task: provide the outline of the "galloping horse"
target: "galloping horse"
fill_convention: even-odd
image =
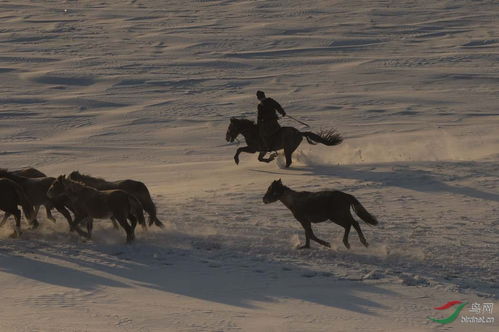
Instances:
[[[21,186],[12,180],[5,178],[0,178],[0,210],[6,211],[3,218],[0,222],[0,227],[4,225],[10,215],[14,215],[14,217],[16,222],[15,231],[10,237],[17,237],[21,235],[21,213],[18,208],[18,204],[21,206],[26,218],[30,222],[35,218],[33,205]]]
[[[117,189],[100,191],[84,184],[67,178],[62,174],[53,183],[47,191],[49,197],[54,198],[64,194],[70,199],[72,207],[75,213],[75,225],[86,219],[87,223],[88,238],[91,238],[93,223],[93,218],[104,219],[111,218],[118,221],[127,234],[127,243],[131,243],[135,237],[134,232],[137,221],[141,224],[145,224],[142,205],[138,199],[134,196],[125,191]],[[131,223],[126,222],[128,218]]]
[[[352,216],[350,209],[352,208],[359,217],[365,222],[374,226],[378,224],[378,220],[366,210],[354,196],[340,191],[329,191],[309,192],[305,191],[297,192],[286,186],[285,187],[280,179],[272,182],[263,198],[263,203],[268,204],[280,200],[293,214],[305,230],[305,244],[298,249],[310,248],[310,239],[326,247],[330,247],[329,243],[316,237],[312,230],[311,223],[319,223],[329,220],[345,228],[343,242],[346,248],[350,249],[348,236],[352,225],[357,232],[361,243],[368,248],[368,243],[363,234],[359,224]]]
[[[159,227],[164,227],[163,223],[157,218],[157,214],[156,207],[145,184],[139,181],[129,179],[113,181],[107,181],[104,179],[82,174],[78,171],[72,171],[68,177],[69,179],[83,183],[98,190],[108,190],[119,189],[125,191],[134,196],[139,200],[145,210],[149,215],[149,227],[153,224]]]
[[[238,148],[234,158],[237,165],[239,162],[239,154],[242,152],[252,153],[259,152],[258,160],[262,162],[271,162],[277,155],[273,154],[268,158],[264,158],[267,152],[283,149],[286,160],[286,167],[290,166],[292,162],[292,153],[298,148],[304,137],[307,139],[308,143],[313,145],[320,143],[329,146],[339,145],[343,140],[340,134],[333,130],[323,131],[318,134],[311,132],[301,132],[295,128],[291,127],[282,127],[270,140],[271,145],[269,149],[264,149],[259,134],[257,125],[252,121],[247,119],[231,118],[229,126],[226,135],[226,141],[233,142],[239,134],[244,136],[247,146]]]

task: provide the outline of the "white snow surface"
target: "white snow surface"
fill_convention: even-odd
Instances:
[[[2,301],[0,331],[497,331],[497,324],[433,323],[426,316],[442,318],[451,313],[432,309],[452,300],[496,304],[494,313],[497,321],[499,209],[499,5],[497,1],[330,0],[214,1],[112,0],[0,1],[0,167],[15,169],[31,165],[53,177],[74,170],[112,180],[131,178],[145,182],[167,227],[136,231],[136,244],[124,245],[124,231],[115,231],[109,221],[96,221],[93,241],[85,241],[68,232],[66,222],[58,212],[55,225],[40,210],[41,229],[25,229],[21,239],[11,239],[12,219],[0,231],[0,277]],[[280,102],[289,114],[310,124],[312,131],[335,127],[346,140],[336,147],[301,145],[290,169],[282,169],[282,156],[271,164],[259,163],[254,155],[242,154],[239,166],[232,161],[236,148],[245,146],[224,142],[230,116],[255,118],[258,88]],[[310,250],[294,249],[305,239],[301,226],[280,202],[264,205],[261,198],[272,181],[279,178],[294,190],[340,190],[354,195],[381,223],[376,227],[360,223],[370,246],[364,249],[353,229],[350,235],[351,250],[342,245],[343,228],[331,223],[314,224],[315,234],[333,245],[327,249],[313,242]],[[297,126],[291,119],[283,119],[282,125]]]

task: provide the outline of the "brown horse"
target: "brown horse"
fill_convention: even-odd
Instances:
[[[37,227],[39,224],[36,218],[41,204],[45,207],[47,218],[55,223],[56,219],[51,214],[51,208],[56,208],[66,219],[72,229],[72,219],[71,215],[67,209],[66,201],[61,197],[52,199],[47,196],[47,191],[50,186],[56,179],[52,177],[43,177],[29,178],[13,174],[16,172],[10,172],[5,169],[0,169],[0,177],[8,178],[14,181],[20,185],[33,204],[35,209],[35,212],[33,221],[33,227]]]
[[[9,172],[12,173],[12,174],[29,178],[35,178],[48,177],[44,173],[32,167],[28,167],[20,169],[11,171]]]
[[[122,190],[106,190],[100,191],[94,188],[79,182],[68,179],[62,174],[51,186],[47,193],[49,197],[56,197],[63,194],[69,197],[73,209],[75,213],[75,224],[78,225],[81,221],[86,220],[87,224],[88,237],[91,238],[94,218],[101,219],[111,218],[117,220],[127,234],[127,243],[131,243],[135,237],[134,232],[137,222],[141,224],[145,224],[142,205],[139,200],[132,195]],[[127,223],[127,218],[130,220],[131,224]]]
[[[310,248],[310,238],[323,246],[331,247],[329,243],[318,238],[314,234],[312,230],[311,223],[320,223],[329,220],[345,228],[343,240],[344,245],[349,249],[350,245],[348,241],[348,236],[352,225],[355,228],[363,245],[367,247],[368,244],[357,221],[351,215],[350,208],[352,207],[355,212],[362,220],[371,225],[378,225],[378,220],[366,210],[355,197],[340,191],[300,192],[295,191],[282,184],[280,179],[271,184],[263,198],[263,202],[266,204],[279,200],[289,209],[304,228],[306,240],[305,245],[299,247],[299,249]]]
[[[0,178],[0,209],[6,212],[3,218],[0,222],[0,227],[4,225],[10,215],[14,215],[16,224],[15,231],[11,236],[14,237],[21,235],[21,213],[18,208],[18,204],[21,206],[26,218],[27,218],[30,223],[34,218],[34,212],[33,205],[20,185],[10,179],[4,178]]]
[[[292,162],[292,154],[298,147],[305,137],[309,144],[313,144],[320,143],[329,146],[339,145],[343,140],[340,134],[336,133],[335,130],[324,131],[317,134],[310,132],[302,132],[292,127],[282,127],[269,139],[270,149],[264,149],[262,143],[257,125],[253,121],[245,119],[231,118],[229,126],[226,135],[226,140],[232,142],[237,138],[240,134],[244,136],[247,146],[238,148],[234,157],[236,164],[239,164],[239,155],[241,152],[252,153],[259,152],[258,160],[262,162],[270,162],[275,159],[276,154],[272,154],[269,158],[264,158],[268,152],[284,149],[284,153],[286,160],[286,167],[290,166]]]
[[[164,227],[163,223],[157,218],[156,211],[156,207],[145,184],[139,181],[129,179],[125,180],[119,180],[110,182],[103,179],[82,174],[77,171],[74,171],[69,174],[68,178],[75,181],[81,182],[89,186],[99,190],[108,190],[119,189],[125,191],[134,196],[138,199],[144,208],[144,209],[149,215],[149,225],[155,224],[160,227]]]

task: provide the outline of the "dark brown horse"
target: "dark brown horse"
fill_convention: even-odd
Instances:
[[[66,202],[62,197],[52,199],[47,196],[47,191],[50,186],[56,179],[52,177],[42,177],[30,178],[18,175],[4,169],[0,169],[0,177],[8,178],[14,181],[20,185],[33,204],[35,209],[34,219],[32,220],[33,224],[33,227],[37,227],[39,224],[36,218],[41,204],[45,207],[47,218],[55,222],[55,218],[51,215],[51,209],[56,208],[66,219],[72,229],[72,219],[71,215],[66,207]]]
[[[14,215],[16,224],[14,233],[11,237],[20,236],[21,234],[21,213],[18,208],[18,204],[21,206],[26,217],[30,223],[34,218],[34,212],[33,205],[20,185],[10,179],[4,178],[0,178],[0,209],[6,212],[0,224],[0,227],[4,225],[10,215]]]
[[[132,179],[114,181],[110,182],[103,179],[82,174],[77,171],[72,171],[68,177],[73,180],[81,182],[89,186],[99,190],[107,190],[118,189],[126,191],[137,198],[141,203],[145,210],[149,215],[149,225],[155,224],[160,227],[164,227],[162,222],[157,217],[156,207],[145,184],[139,181],[131,180]]]
[[[263,202],[266,204],[279,200],[289,209],[304,228],[306,241],[304,245],[298,248],[310,248],[310,238],[323,246],[331,247],[329,243],[318,238],[314,234],[312,230],[311,223],[320,223],[329,220],[345,228],[343,240],[344,245],[349,249],[350,245],[348,241],[348,236],[352,225],[355,228],[363,245],[367,247],[368,244],[362,232],[359,224],[353,217],[350,211],[351,207],[362,220],[371,225],[378,225],[378,220],[366,210],[354,196],[340,191],[300,192],[295,191],[282,184],[280,179],[271,184],[263,198]]]
[[[47,193],[49,197],[56,197],[62,195],[66,195],[70,200],[75,213],[75,224],[77,225],[85,219],[87,222],[88,237],[91,238],[94,218],[101,219],[105,219],[110,218],[118,221],[127,234],[127,243],[132,242],[135,237],[134,232],[137,222],[141,224],[145,224],[142,205],[139,200],[127,192],[122,190],[106,190],[100,191],[94,188],[79,182],[68,179],[62,174],[50,187]],[[130,219],[130,224],[126,221]]]
[[[317,134],[310,132],[302,132],[292,127],[282,127],[269,139],[270,149],[264,149],[259,133],[257,125],[253,121],[245,119],[231,118],[229,126],[226,135],[226,140],[232,142],[237,138],[240,134],[244,136],[247,146],[238,148],[234,157],[236,164],[239,164],[239,154],[242,152],[252,153],[259,152],[258,160],[262,162],[270,162],[275,159],[276,154],[272,154],[269,158],[264,158],[268,152],[284,149],[284,153],[286,160],[286,167],[290,166],[292,162],[292,154],[298,147],[305,137],[309,144],[313,144],[320,143],[329,146],[339,145],[343,140],[340,134],[336,133],[335,130],[324,131]]]
[[[29,178],[35,178],[48,177],[44,173],[32,167],[27,167],[21,169],[10,171],[12,174],[21,176]]]

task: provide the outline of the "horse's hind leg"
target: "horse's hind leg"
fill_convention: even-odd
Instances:
[[[114,217],[114,216],[110,218],[112,222],[114,230],[115,229],[119,229],[119,226],[115,218]]]
[[[360,226],[357,221],[355,221],[352,217],[352,224],[355,229],[357,232],[359,236],[360,241],[366,248],[369,245],[362,232]]]
[[[128,244],[132,242],[135,238],[134,231],[130,225],[128,223],[126,217],[125,217],[121,215],[113,215],[125,231],[127,235],[126,243]]]
[[[268,153],[263,151],[261,152],[259,152],[258,159],[259,161],[268,163],[274,160],[276,156],[276,154],[272,154],[269,158],[264,158],[264,156]]]
[[[284,153],[286,160],[286,168],[288,168],[292,163],[292,155],[293,153],[298,147],[301,142],[302,138],[300,138],[299,141],[295,142],[292,143],[295,143],[284,147]]]
[[[344,226],[345,230],[344,234],[343,241],[344,244],[347,249],[350,249],[350,245],[348,239],[349,233],[351,228],[351,224],[347,224],[349,225]]]
[[[136,227],[137,223],[137,218],[131,214],[130,215],[129,213],[128,218],[130,221],[132,231],[134,231]],[[147,230],[147,228],[146,224],[142,224],[143,229],[146,230]]]
[[[150,214],[150,220],[149,225],[153,225],[151,224],[153,223],[157,226],[161,228],[163,228],[165,227],[163,223],[158,219],[156,215],[152,216]],[[141,227],[146,228],[146,225],[144,224],[141,225],[143,226]]]
[[[343,242],[346,248],[350,250],[350,246],[348,238],[350,230],[352,225],[355,221],[349,212],[341,211],[336,211],[332,216],[331,221],[343,227],[345,231],[344,230]]]

